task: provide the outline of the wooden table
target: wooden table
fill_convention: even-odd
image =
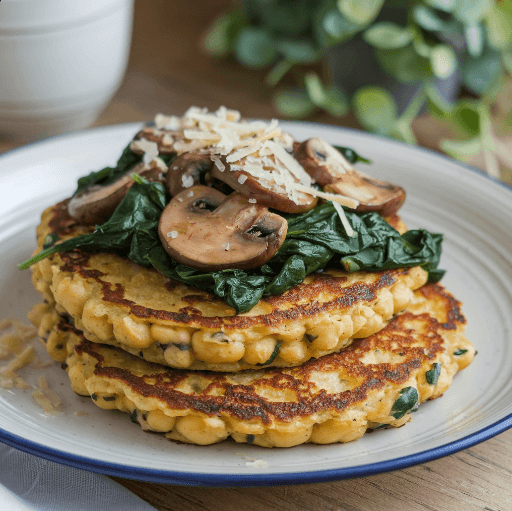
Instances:
[[[306,485],[253,488],[219,489],[171,486],[114,478],[161,511],[263,511],[267,510],[362,511],[407,511],[422,510],[439,511],[462,510],[512,511],[512,429],[481,444],[441,459],[403,470],[352,480]],[[114,99],[94,125],[150,120],[158,111],[181,114],[191,105],[205,106],[211,109],[224,105],[239,109],[245,116],[269,118],[277,116],[269,101],[270,93],[262,81],[263,73],[243,71],[232,59],[216,60],[202,53],[199,43],[200,36],[217,13],[230,4],[228,0],[136,0],[133,47],[128,71],[124,82]],[[430,119],[419,119],[415,126],[420,142],[425,146],[436,147],[440,135]],[[337,120],[318,113],[312,120],[358,127],[353,117]],[[20,141],[0,139],[0,153],[21,145]]]

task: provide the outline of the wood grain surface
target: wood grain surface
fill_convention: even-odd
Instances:
[[[160,511],[288,511],[303,510],[326,511],[440,511],[463,510],[512,511],[512,429],[494,438],[461,452],[424,464],[388,473],[356,479],[314,484],[251,488],[219,489],[175,486],[115,478],[119,482],[137,494]],[[151,119],[158,112],[182,114],[189,105],[205,106],[211,109],[224,105],[241,110],[244,116],[268,118],[277,116],[270,101],[271,93],[264,83],[262,72],[244,70],[232,59],[214,59],[204,54],[200,47],[201,34],[217,14],[231,3],[226,0],[136,0],[133,43],[129,67],[123,84],[113,100],[95,124],[102,125]],[[416,120],[414,127],[421,145],[437,149],[440,138],[450,134],[432,119],[425,117]],[[323,114],[316,114],[314,121],[357,127],[354,117],[334,119]],[[21,145],[22,141],[0,139],[0,153]]]

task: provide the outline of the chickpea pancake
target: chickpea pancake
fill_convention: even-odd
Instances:
[[[355,440],[371,429],[403,426],[420,403],[440,396],[449,388],[455,374],[471,363],[476,351],[464,335],[465,321],[458,301],[438,284],[428,284],[417,290],[406,311],[396,315],[383,329],[364,339],[358,339],[345,349],[307,362],[295,368],[269,368],[231,373],[172,369],[143,360],[115,347],[91,342],[56,312],[54,304],[45,303],[36,307],[31,316],[49,352],[55,357],[57,345],[61,346],[59,360],[65,361],[73,390],[81,395],[89,395],[99,407],[124,411],[146,431],[162,432],[171,440],[204,445],[222,441],[231,436],[236,442],[245,442],[265,447],[289,447],[304,443],[328,444]]]
[[[375,272],[348,272],[333,270],[309,274],[302,283],[277,296],[264,297],[248,312],[239,314],[222,300],[207,292],[173,281],[154,270],[138,265],[126,258],[109,253],[90,253],[75,250],[51,255],[32,266],[34,285],[49,303],[55,305],[59,313],[69,315],[78,329],[91,341],[121,348],[146,360],[171,367],[232,372],[259,367],[291,367],[345,348],[356,338],[366,337],[383,328],[393,315],[405,309],[413,297],[413,291],[426,283],[428,273],[419,267],[404,268]],[[89,232],[93,228],[78,224],[68,215],[67,203],[63,202],[44,211],[38,231],[38,252],[42,249],[46,239],[56,236],[62,240]],[[402,223],[395,215],[393,221],[398,227]]]

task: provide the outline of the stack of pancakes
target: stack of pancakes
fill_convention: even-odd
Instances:
[[[427,284],[427,273],[419,267],[373,272],[348,273],[332,270],[309,275],[301,284],[278,296],[264,298],[247,313],[237,314],[228,304],[208,293],[170,280],[157,272],[113,254],[74,251],[52,255],[33,266],[33,284],[45,299],[30,314],[51,357],[65,364],[74,392],[90,396],[99,407],[124,411],[145,430],[165,433],[171,440],[206,445],[229,438],[266,447],[288,447],[309,442],[322,444],[355,440],[369,429],[403,426],[421,402],[443,395],[457,372],[471,362],[476,351],[464,335],[465,321],[459,302],[438,284]],[[80,225],[69,217],[66,201],[45,210],[38,231],[38,252],[50,234],[64,239],[91,232],[91,227]]]

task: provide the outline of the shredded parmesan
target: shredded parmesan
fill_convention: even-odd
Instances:
[[[334,202],[332,202],[332,203],[338,214],[347,234],[349,237],[353,237],[355,233],[347,219],[343,209],[338,203]]]
[[[193,177],[189,175],[183,174],[182,177],[182,184],[184,188],[188,188],[193,186],[194,185],[194,181]]]
[[[193,106],[189,108],[181,119],[158,114],[155,119],[156,129],[173,131],[163,135],[163,144],[172,144],[173,149],[179,154],[190,151],[208,154],[218,170],[222,172],[227,170],[244,172],[238,178],[238,182],[243,185],[247,179],[254,179],[263,187],[273,192],[283,195],[297,204],[309,200],[311,196],[333,201],[350,208],[355,208],[359,204],[356,200],[337,194],[321,192],[312,187],[313,181],[311,177],[293,155],[294,140],[292,136],[282,131],[276,118],[268,122],[243,120],[239,112],[222,106],[215,112]],[[349,162],[333,147],[320,139],[312,139],[315,151],[319,154],[320,165],[329,165],[339,174],[353,169]],[[137,141],[139,150],[144,149],[144,161],[155,156],[155,144],[143,139]],[[182,178],[185,189],[193,185],[193,179],[189,176]]]
[[[158,157],[159,153],[158,147],[157,143],[148,140],[143,138],[139,139],[141,140],[136,140],[132,142],[131,147],[144,153],[143,162],[147,164],[151,163],[154,159]]]
[[[359,204],[357,200],[337,194],[322,192],[313,188],[305,187],[299,184],[295,185],[295,187],[298,190],[329,201],[340,204],[347,207],[351,209],[355,209]]]
[[[220,160],[219,156],[215,155],[211,155],[211,159],[217,167],[218,168],[220,172],[224,172],[225,168],[225,166],[221,160]]]

